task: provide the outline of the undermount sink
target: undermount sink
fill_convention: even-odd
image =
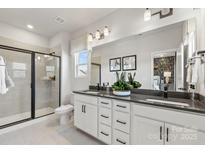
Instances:
[[[185,106],[189,106],[189,104],[177,102],[171,101],[162,100],[152,99],[146,99],[146,101],[156,103],[154,102],[158,103],[169,104],[174,105]]]
[[[91,91],[87,90],[89,91],[83,91],[90,94],[98,94],[100,92],[95,91]]]

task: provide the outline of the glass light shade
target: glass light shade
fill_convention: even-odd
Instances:
[[[146,9],[146,10],[144,14],[144,21],[148,21],[151,20],[151,10],[150,9]]]
[[[109,30],[107,26],[106,25],[103,31],[104,35],[104,36],[108,36],[109,34]]]
[[[93,34],[91,33],[89,33],[88,38],[88,42],[92,42],[93,40]]]
[[[100,35],[101,35],[99,30],[97,30],[95,34],[95,37],[98,41],[100,39]]]

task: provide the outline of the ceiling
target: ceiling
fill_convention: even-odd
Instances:
[[[18,9],[5,9],[1,8],[0,11],[0,22],[3,22],[26,30],[31,31],[44,36],[49,37],[50,37],[61,31],[64,31],[71,32],[95,22],[96,21],[104,17],[117,10],[118,9],[108,8],[56,8],[48,9],[50,8],[32,9],[33,8],[27,9],[20,8]],[[58,16],[62,17],[65,21],[63,24],[58,23],[54,20]],[[27,24],[30,24],[34,26],[34,29],[30,30],[27,28]]]

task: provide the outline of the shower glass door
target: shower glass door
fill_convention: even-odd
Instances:
[[[16,122],[31,118],[31,53],[27,53],[20,50],[18,51],[13,51],[12,49],[2,48],[0,50],[0,126],[2,126]]]
[[[60,66],[60,61],[59,57],[55,56],[38,53],[36,53],[35,56],[35,117],[39,117],[53,113],[56,108],[59,107],[60,98],[59,94],[60,78],[59,72]]]

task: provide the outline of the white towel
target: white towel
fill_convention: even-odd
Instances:
[[[8,88],[8,89],[15,86],[15,85],[13,81],[9,75],[6,67],[5,72],[6,70],[5,75],[6,88]]]
[[[195,84],[197,83],[199,76],[199,69],[201,62],[201,57],[199,56],[200,57],[196,57],[195,60],[194,67],[193,65],[192,72],[192,83]]]
[[[2,56],[0,56],[0,94],[5,94],[8,90],[8,88],[6,86],[6,71],[5,62]]]

